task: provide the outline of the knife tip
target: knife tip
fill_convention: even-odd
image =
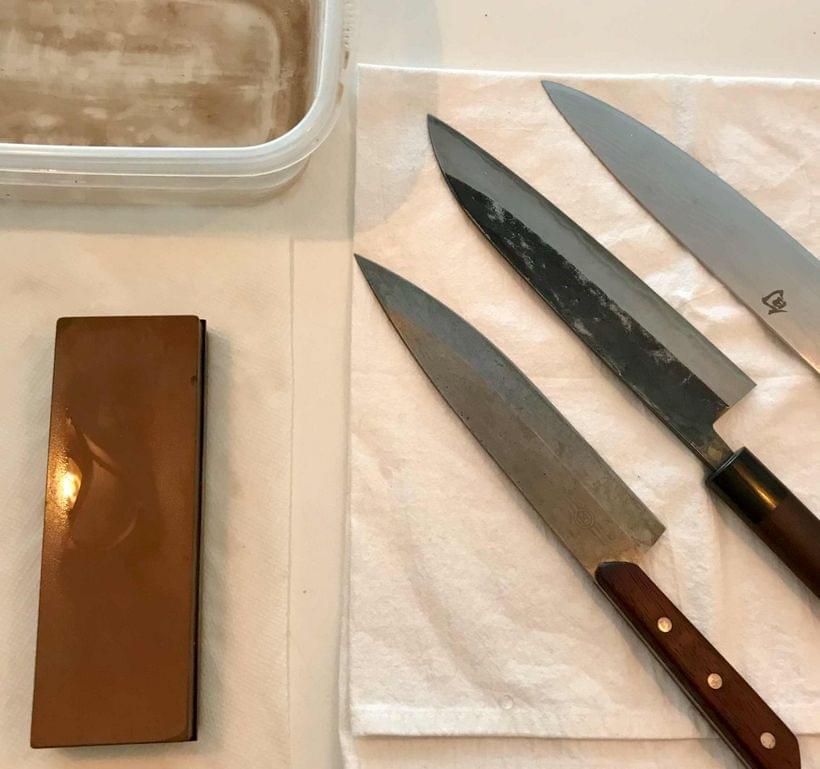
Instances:
[[[360,255],[361,254],[354,253],[354,258],[360,268],[364,271],[372,265],[374,265],[372,261]]]
[[[358,254],[354,253],[354,257],[360,269],[370,285],[373,286],[375,281],[377,281],[389,272],[388,270],[377,263]]]
[[[428,112],[427,121],[428,133],[435,150],[435,140],[437,135],[439,136],[448,131],[452,130],[446,123],[436,116]]]
[[[576,89],[570,87],[556,81],[542,80],[541,84],[548,96],[552,99],[556,96],[577,93]]]
[[[394,304],[397,296],[397,290],[400,294],[402,286],[406,287],[411,284],[400,276],[383,266],[354,252],[354,257],[360,269],[370,288],[388,315],[392,317]]]
[[[450,125],[432,114],[428,114],[427,122],[428,126],[428,134],[435,158],[441,170],[448,179],[451,172],[453,154],[459,146],[467,142],[466,138]]]

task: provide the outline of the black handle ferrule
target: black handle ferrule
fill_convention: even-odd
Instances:
[[[707,483],[745,522],[755,534],[820,598],[820,522],[802,502],[747,449],[741,448],[707,478]]]
[[[741,448],[707,478],[707,482],[731,508],[742,515],[749,523],[756,524],[761,523],[776,509],[789,493],[787,489],[752,452],[745,448]]]

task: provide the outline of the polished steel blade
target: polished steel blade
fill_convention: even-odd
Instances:
[[[448,184],[461,205],[494,246],[588,346],[710,467],[718,467],[732,452],[714,431],[713,422],[752,388],[755,383],[598,242],[519,177],[457,131],[431,115],[429,129],[434,151]]]
[[[616,178],[673,236],[693,253],[721,281],[817,371],[820,364],[820,265],[814,256],[738,192],[682,150],[630,116],[589,95],[557,83],[543,81],[543,85],[553,103],[574,130]]]
[[[375,263],[357,256],[358,264],[393,325],[429,379],[476,438],[565,545],[589,572],[603,561],[628,559],[650,547],[664,531],[664,527],[515,365],[484,336],[441,303],[411,283]]]

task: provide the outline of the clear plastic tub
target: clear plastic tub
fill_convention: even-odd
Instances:
[[[100,202],[165,202],[176,199],[220,203],[241,202],[267,197],[282,189],[297,177],[311,155],[329,134],[337,116],[344,88],[344,78],[349,56],[349,31],[345,0],[316,0],[312,10],[309,84],[313,95],[306,99],[307,112],[295,126],[277,138],[250,146],[76,146],[49,144],[0,143],[0,193],[6,197],[47,200],[76,199]]]

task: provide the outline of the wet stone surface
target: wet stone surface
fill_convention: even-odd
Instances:
[[[303,117],[311,84],[311,0],[45,0],[9,0],[0,5],[0,140],[18,143],[116,146],[240,146],[261,143],[284,133]]]

